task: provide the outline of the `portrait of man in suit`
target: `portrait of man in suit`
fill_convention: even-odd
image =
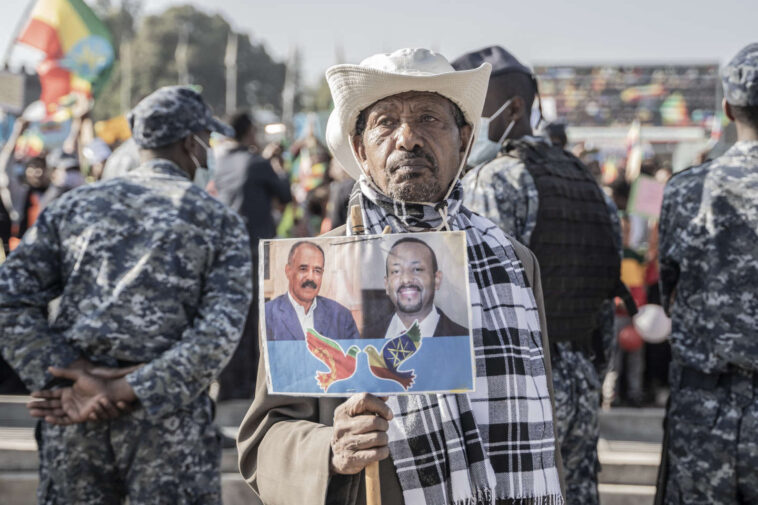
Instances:
[[[403,333],[418,320],[422,336],[459,336],[468,335],[468,330],[450,319],[445,313],[434,304],[435,293],[439,290],[443,280],[443,272],[439,269],[436,256],[432,248],[422,240],[412,237],[406,237],[395,242],[387,255],[385,267],[385,292],[396,310],[374,325],[364,328],[363,338],[393,338]]]
[[[267,340],[304,340],[307,329],[311,328],[328,338],[337,339],[360,339],[356,324],[350,311],[336,301],[319,295],[324,272],[325,256],[323,249],[315,243],[308,241],[297,241],[290,249],[284,275],[288,278],[288,291],[264,304]]]

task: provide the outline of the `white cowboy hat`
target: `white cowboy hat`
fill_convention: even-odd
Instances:
[[[365,108],[386,97],[410,91],[435,92],[449,99],[459,107],[475,135],[486,95],[491,67],[488,62],[475,69],[456,71],[442,55],[426,49],[406,49],[398,50],[390,54],[378,54],[367,58],[358,65],[343,64],[330,67],[326,72],[326,77],[334,102],[334,109],[330,115],[326,131],[326,143],[337,160],[352,178],[359,179],[362,169],[353,152],[351,139],[359,113]]]

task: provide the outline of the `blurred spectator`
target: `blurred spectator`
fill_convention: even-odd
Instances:
[[[305,201],[309,192],[328,181],[328,167],[330,156],[327,150],[317,139],[310,127],[304,138],[295,141],[290,148],[293,161],[292,173],[293,181],[293,191],[295,200],[300,203]]]
[[[34,225],[38,216],[42,209],[42,198],[50,184],[50,176],[46,161],[44,157],[36,157],[29,160],[26,164],[22,181],[18,191],[20,198],[17,200],[21,203],[20,214],[20,218],[17,232],[15,233],[16,237],[21,238],[26,232],[30,228]]]
[[[47,156],[47,165],[52,168],[49,186],[41,198],[40,205],[42,210],[53,201],[74,188],[84,185],[86,181],[81,173],[79,160],[73,155],[59,151],[55,151]]]
[[[627,348],[623,345],[619,348],[611,370],[606,379],[613,384],[613,404],[627,403],[632,406],[642,406],[644,399],[643,383],[644,367],[644,344],[635,349]],[[623,253],[621,272],[622,282],[627,286],[638,307],[646,304],[645,267],[645,258],[630,246],[631,227],[629,217],[625,215],[621,219],[622,231]],[[615,329],[616,336],[620,336],[623,331],[632,324],[632,320],[623,303],[618,303],[616,308]]]
[[[568,141],[565,124],[561,123],[549,123],[545,128],[545,133],[553,145],[560,147],[561,149],[565,149]]]
[[[258,261],[258,244],[260,239],[274,238],[276,232],[272,211],[272,198],[285,203],[291,201],[291,196],[287,174],[274,169],[271,163],[255,152],[255,128],[248,112],[237,112],[228,119],[234,129],[236,138],[219,147],[218,165],[211,181],[218,199],[242,216],[249,234],[253,260],[253,298],[242,338],[231,360],[219,377],[219,400],[252,398],[255,387],[259,349],[257,344],[258,332],[257,306],[258,302],[257,269]]]
[[[102,139],[96,138],[83,148],[82,153],[89,165],[89,174],[92,180],[96,181],[101,179],[104,170],[105,164],[112,153],[111,149],[108,146]]]
[[[329,198],[326,211],[326,217],[322,223],[321,232],[324,233],[347,223],[349,199],[355,182],[346,172],[335,158],[330,161],[329,174],[332,180],[329,186]]]
[[[18,202],[14,205],[11,187],[12,178],[9,173],[13,160],[13,152],[17,141],[29,123],[19,118],[15,123],[13,129],[0,154],[0,245],[3,257],[10,253],[12,240],[17,243],[18,237],[12,237],[13,233],[18,234],[18,230],[14,230],[14,226],[19,224],[13,222],[18,220]],[[15,372],[1,356],[0,358],[0,394],[27,394],[28,390]],[[14,189],[22,189],[17,183]]]

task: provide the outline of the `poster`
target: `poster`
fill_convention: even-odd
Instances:
[[[632,186],[627,207],[628,213],[649,218],[657,219],[660,214],[664,194],[665,184],[652,177],[641,175],[635,181]]]
[[[451,232],[265,240],[260,243],[259,285],[261,333],[264,337],[264,353],[269,393],[323,396],[344,396],[362,391],[380,395],[439,392],[464,392],[473,390],[475,372],[470,317],[470,302],[465,232]]]

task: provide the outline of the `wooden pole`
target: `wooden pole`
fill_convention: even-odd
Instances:
[[[365,234],[365,228],[363,222],[361,210],[359,205],[352,205],[350,212],[350,218],[351,224],[352,234],[357,235],[361,235]]]
[[[379,471],[379,462],[371,462],[365,469],[365,477],[366,501],[367,505],[381,505],[381,489]],[[352,235],[361,235],[365,234],[365,227],[363,222],[361,210],[359,205],[353,205],[350,209],[350,218]]]
[[[365,476],[366,498],[367,505],[381,505],[381,490],[379,470],[379,462],[371,462],[365,469]]]

